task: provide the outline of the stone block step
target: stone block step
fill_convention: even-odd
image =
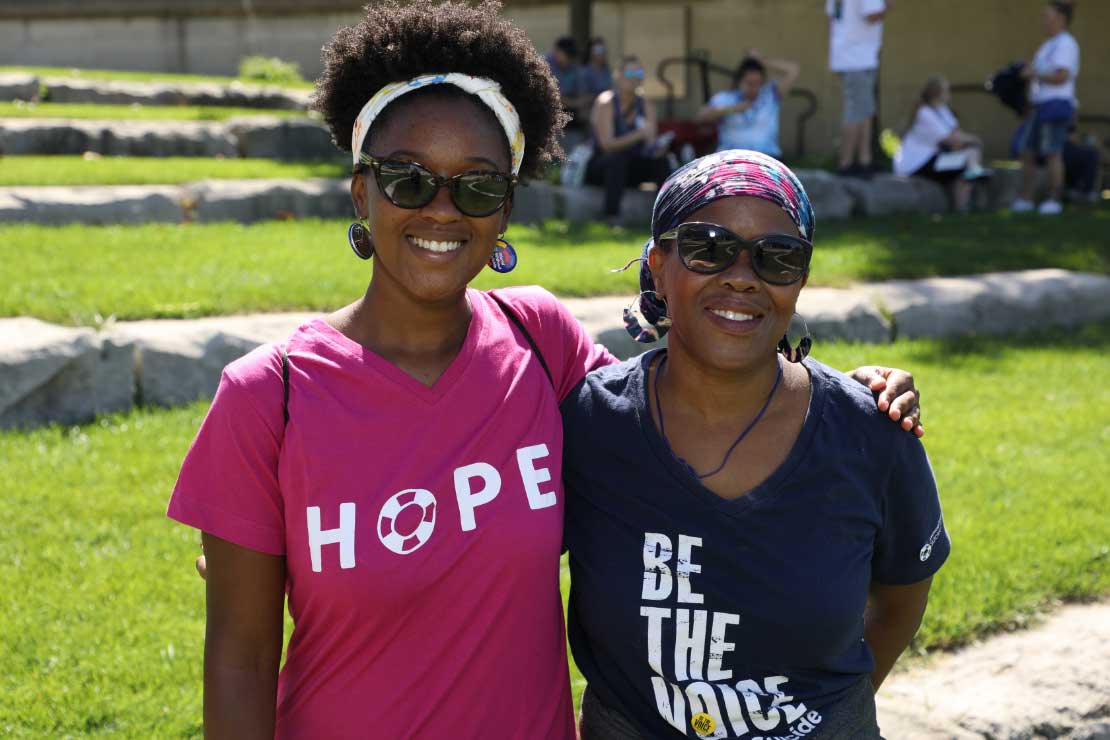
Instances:
[[[295,89],[273,86],[244,84],[236,81],[230,83],[114,81],[62,76],[39,77],[33,73],[0,73],[0,101],[38,101],[43,86],[47,89],[50,102],[77,104],[107,104],[173,106],[204,106],[294,110],[307,110],[312,92],[308,89]]]
[[[271,86],[257,86],[234,82],[226,85],[218,83],[176,83],[90,80],[70,77],[45,77],[40,81],[47,88],[50,102],[89,104],[129,104],[167,106],[202,106],[292,110],[307,110],[312,91]]]
[[[27,427],[53,422],[72,423],[87,420],[100,413],[126,410],[134,404],[176,405],[213,395],[223,366],[259,345],[284,338],[314,314],[286,313],[182,320],[157,320],[113,323],[104,331],[56,326],[31,318],[0,319],[0,428]],[[801,293],[798,309],[814,338],[818,358],[822,341],[890,342],[896,337],[940,337],[1007,333],[1051,326],[1063,327],[1110,319],[1110,277],[1057,270],[1035,270],[965,277],[893,282],[842,289],[808,288]],[[620,358],[630,357],[654,346],[635,343],[624,330],[620,315],[632,296],[564,300],[589,334]]]
[[[71,223],[118,223],[234,220],[245,223],[288,217],[344,218],[352,214],[347,178],[334,180],[312,179],[211,180],[177,186],[90,186],[61,188],[23,186],[0,188],[0,221],[52,224]],[[810,193],[819,223],[857,215],[874,216],[943,210],[943,194],[933,182],[880,177],[868,182],[851,182],[822,171],[803,171],[799,173]],[[540,181],[521,186],[515,193],[513,219],[517,223],[536,223],[555,218],[581,223],[603,219],[603,191],[594,187],[572,188]],[[623,198],[620,223],[647,235],[655,193],[631,190]],[[279,141],[282,137],[297,138],[294,127],[255,130],[238,142],[248,142],[253,151],[288,149]],[[95,211],[74,207],[84,203],[102,203],[104,208]],[[184,205],[184,210],[167,207],[167,198]],[[885,195],[871,194],[885,189]]]
[[[224,121],[109,120],[49,118],[18,118],[0,119],[0,150],[5,156],[24,155],[73,155],[91,152],[102,155],[146,157],[237,157],[291,160],[324,159],[343,160],[343,155],[332,143],[330,134],[324,125],[312,119],[260,115],[235,118]]]

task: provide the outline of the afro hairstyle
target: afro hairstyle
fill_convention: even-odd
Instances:
[[[557,136],[569,118],[562,108],[559,91],[548,65],[522,30],[500,15],[501,3],[489,0],[476,6],[450,1],[444,2],[387,0],[367,6],[365,19],[353,26],[340,28],[322,51],[324,69],[316,84],[312,107],[321,113],[331,131],[334,142],[342,150],[349,151],[353,125],[363,106],[377,90],[389,83],[408,80],[421,75],[454,72],[492,79],[500,84],[502,92],[518,111],[525,140],[521,176],[539,178],[548,163],[563,156]],[[423,90],[405,98],[423,95]]]

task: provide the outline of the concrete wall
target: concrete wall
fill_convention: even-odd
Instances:
[[[234,73],[241,55],[260,53],[297,61],[308,78],[318,74],[320,49],[337,26],[357,20],[358,12],[350,10],[352,0],[250,0],[255,15],[243,15],[243,3],[209,0],[169,3],[158,0],[42,0],[33,4],[0,0],[0,64],[76,66],[217,74]],[[594,31],[607,38],[613,57],[637,52],[651,71],[663,57],[706,52],[714,62],[734,66],[746,47],[754,46],[767,55],[796,59],[804,67],[798,84],[817,93],[821,109],[807,127],[809,151],[817,154],[832,152],[838,127],[840,91],[838,81],[827,69],[827,31],[823,0],[690,0],[666,3],[594,2]],[[954,83],[981,82],[991,71],[1012,60],[1030,57],[1039,42],[1039,17],[1044,0],[895,0],[886,25],[880,88],[882,125],[901,128],[926,76],[942,72]],[[1110,0],[1080,2],[1074,29],[1084,54],[1078,88],[1084,112],[1110,114]],[[961,94],[952,103],[967,128],[985,136],[990,154],[1002,155],[1017,120],[990,96]],[[567,3],[545,4],[527,0],[508,4],[504,12],[524,27],[541,50],[568,29]],[[788,154],[792,153],[796,117],[803,103],[790,99],[785,108],[782,139]],[[680,112],[691,114],[701,102],[694,80],[679,78]],[[66,7],[82,9],[82,18],[60,18]],[[141,8],[160,8],[161,17],[142,15]],[[661,96],[663,88],[649,79],[649,93]],[[716,89],[727,82],[724,77],[714,79]],[[1097,131],[1110,135],[1110,126]]]

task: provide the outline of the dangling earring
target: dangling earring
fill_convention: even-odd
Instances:
[[[623,312],[623,319],[626,330],[631,337],[638,342],[645,343],[655,342],[665,335],[673,323],[668,315],[666,301],[654,291],[642,291]],[[644,304],[647,300],[646,311]]]
[[[502,236],[497,239],[491,256],[488,262],[489,267],[495,271],[503,274],[511,272],[517,265],[518,261],[517,254],[513,246]]]
[[[794,363],[801,363],[809,354],[812,347],[812,340],[805,319],[795,312],[787,331],[777,346],[777,351],[783,354],[786,359]],[[795,319],[800,320],[803,327],[803,332],[796,347],[792,346],[790,339],[790,330],[794,328]]]
[[[348,233],[349,245],[356,256],[363,260],[368,260],[374,255],[374,248],[369,229],[365,219],[353,223],[349,226]]]

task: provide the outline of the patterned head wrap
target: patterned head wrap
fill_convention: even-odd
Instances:
[[[492,110],[505,132],[510,147],[513,175],[519,174],[524,152],[524,138],[518,113],[501,91],[500,85],[491,79],[475,77],[459,73],[446,73],[420,76],[411,80],[391,83],[378,90],[364,106],[356,119],[352,132],[352,153],[353,163],[357,168],[363,143],[374,121],[388,105],[400,97],[421,88],[436,84],[451,84],[477,97]]]
[[[639,278],[641,294],[636,303],[648,326],[632,321],[626,310],[625,322],[630,334],[639,342],[654,342],[665,334],[669,327],[665,304],[658,299],[647,258],[658,237],[683,223],[690,214],[719,199],[734,196],[748,196],[761,198],[777,204],[790,216],[803,238],[812,241],[815,222],[813,209],[801,183],[792,171],[776,159],[755,151],[745,150],[725,150],[693,160],[672,174],[661,187],[654,205],[652,219],[652,236],[643,247]]]

